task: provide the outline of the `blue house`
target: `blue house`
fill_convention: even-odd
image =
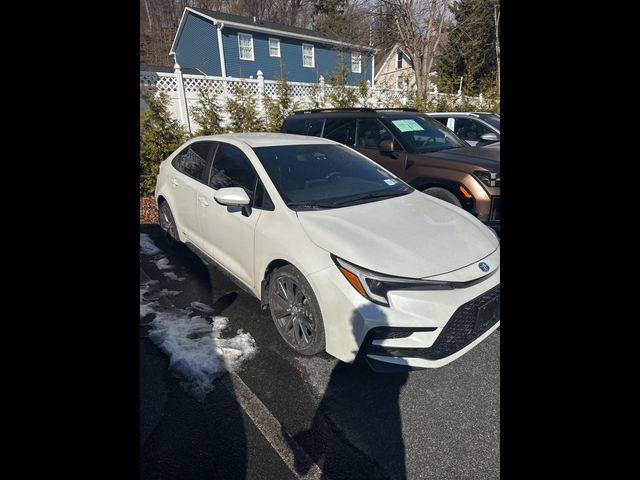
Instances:
[[[294,82],[317,83],[321,74],[327,80],[343,64],[349,73],[347,84],[356,85],[362,80],[374,81],[374,48],[344,42],[329,34],[301,28],[282,25],[251,18],[197,8],[187,7],[183,13],[170,53],[182,68],[192,68],[210,76],[244,78],[255,77],[258,70],[262,70],[265,80],[275,80],[281,77]]]

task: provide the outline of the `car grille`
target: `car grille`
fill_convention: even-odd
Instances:
[[[447,357],[462,349],[482,335],[500,320],[500,285],[497,286],[459,307],[449,320],[432,346],[427,348],[387,348],[374,345],[370,345],[368,353],[372,354],[405,357],[414,357],[435,360]]]
[[[493,197],[492,200],[491,205],[490,220],[500,220],[500,197]]]

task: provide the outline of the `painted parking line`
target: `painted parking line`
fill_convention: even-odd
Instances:
[[[271,413],[268,409],[235,372],[230,372],[218,382],[234,394],[244,411],[251,419],[285,464],[298,479],[313,480],[327,479],[326,475],[322,477],[322,472],[299,444],[285,432],[280,423]],[[296,463],[300,470],[307,472],[304,476],[299,474],[296,468]]]
[[[300,445],[289,435],[285,432],[280,422],[273,416],[269,410],[235,372],[230,371],[215,382],[217,385],[221,385],[229,391],[237,400],[240,406],[276,452],[295,477],[302,480],[312,480],[329,479],[313,461]],[[169,298],[163,296],[163,308],[178,309]],[[140,267],[140,275],[141,283],[151,282],[151,277]],[[298,470],[306,472],[303,476]]]

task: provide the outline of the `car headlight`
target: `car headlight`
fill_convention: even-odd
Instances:
[[[500,187],[500,174],[495,172],[483,171],[474,171],[474,176],[484,184],[491,187]]]
[[[340,271],[351,285],[364,297],[377,304],[388,306],[387,292],[395,290],[446,290],[455,288],[452,282],[416,279],[392,276],[381,274],[364,269],[333,255],[331,257]]]

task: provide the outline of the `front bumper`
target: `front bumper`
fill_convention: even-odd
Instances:
[[[465,288],[426,291],[406,290],[389,292],[390,307],[374,304],[360,295],[346,280],[335,266],[310,275],[309,279],[318,298],[324,321],[327,352],[345,362],[366,361],[375,371],[381,365],[409,368],[438,368],[458,358],[490,335],[499,325],[499,293],[500,287],[499,250],[482,260],[492,266],[490,273],[481,281]],[[477,277],[480,271],[475,263],[467,267],[433,279],[464,281]]]
[[[499,327],[500,317],[500,286],[499,284],[483,294],[459,307],[443,328],[436,339],[430,347],[396,347],[382,346],[379,340],[409,333],[398,329],[376,328],[370,330],[361,347],[359,356],[369,364],[375,371],[389,371],[388,364],[391,363],[398,367],[408,366],[414,368],[436,368],[452,361],[468,351],[490,335],[493,331]]]

